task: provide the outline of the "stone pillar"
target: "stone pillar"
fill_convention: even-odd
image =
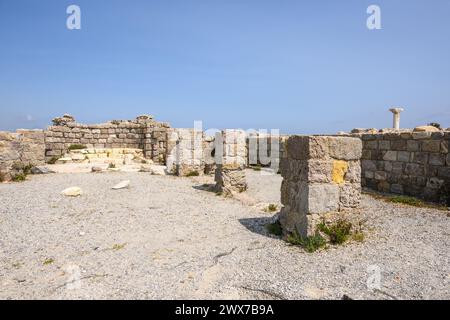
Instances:
[[[215,153],[216,161],[215,179],[216,183],[216,192],[222,192],[225,196],[230,196],[234,193],[238,192],[239,193],[245,191],[247,188],[245,173],[247,158],[246,135],[245,131],[239,130],[229,130],[224,131],[216,137],[215,141],[216,145],[216,155]],[[218,145],[216,144],[222,144],[222,147]]]
[[[170,173],[180,176],[184,176],[203,175],[205,170],[205,162],[203,158],[202,142],[204,139],[204,132],[189,128],[178,128],[170,130],[168,141],[167,154],[167,166]]]
[[[286,143],[286,156],[281,165],[281,172],[283,179],[281,190],[281,201],[284,206],[280,214],[280,220],[284,233],[288,234],[296,231],[303,237],[313,235],[316,231],[316,225],[321,222],[323,216],[359,206],[361,197],[361,171],[360,160],[362,153],[362,143],[359,138],[331,136],[291,136]]]
[[[400,128],[400,113],[405,110],[402,108],[393,108],[388,110],[393,113],[393,127],[395,130],[399,130]]]

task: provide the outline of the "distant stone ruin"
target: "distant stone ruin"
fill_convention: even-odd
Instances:
[[[53,120],[53,125],[44,130],[19,130],[15,133],[0,132],[0,180],[8,181],[30,167],[50,163],[63,163],[101,161],[114,165],[137,163],[165,166],[165,173],[181,176],[206,175],[216,174],[216,187],[220,192],[229,193],[245,190],[245,168],[251,166],[268,169],[275,174],[281,166],[284,180],[282,194],[286,206],[293,206],[301,191],[306,193],[301,196],[307,203],[301,213],[317,212],[314,206],[326,205],[323,209],[356,205],[358,188],[364,187],[383,192],[413,196],[436,202],[450,204],[450,160],[449,149],[450,131],[431,126],[423,126],[413,129],[399,129],[400,108],[393,108],[394,118],[393,128],[383,129],[355,129],[350,133],[341,133],[333,137],[319,138],[319,136],[292,137],[230,129],[219,132],[213,136],[194,128],[172,128],[168,123],[156,121],[152,116],[144,115],[132,120],[115,120],[102,124],[89,125],[77,123],[74,117],[66,114]],[[287,190],[287,186],[300,179],[308,188]],[[339,172],[345,172],[342,188],[337,191],[335,176]],[[352,156],[362,144],[361,166],[358,158]],[[161,172],[162,168],[142,168],[146,172]],[[324,153],[320,158],[313,155],[320,152]],[[330,203],[322,203],[322,198]],[[333,201],[338,195],[339,201]]]
[[[89,149],[93,149],[98,150],[123,148],[134,149],[143,149],[143,155],[146,159],[150,159],[156,163],[165,163],[166,159],[167,143],[167,134],[170,128],[169,124],[155,121],[152,116],[140,116],[133,120],[115,120],[102,124],[90,125],[80,124],[75,122],[75,118],[69,115],[65,115],[62,117],[53,119],[54,125],[45,130],[45,154],[47,161],[54,157],[62,157],[72,145],[82,145]]]

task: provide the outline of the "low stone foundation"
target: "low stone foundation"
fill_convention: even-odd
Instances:
[[[321,136],[292,136],[286,142],[286,156],[282,162],[281,171],[283,179],[281,190],[281,201],[284,206],[280,214],[280,222],[285,233],[298,232],[302,237],[314,235],[316,229],[316,224],[320,222],[322,217],[327,214],[358,207],[361,200],[361,175],[360,160],[362,152],[362,143],[360,139],[349,137]]]
[[[167,123],[155,121],[152,116],[140,116],[133,120],[113,120],[107,123],[89,125],[77,123],[73,117],[69,115],[63,115],[65,116],[53,119],[54,125],[47,128],[45,132],[45,140],[46,148],[45,153],[47,161],[61,157],[67,152],[71,145],[82,145],[91,149],[115,149],[122,148],[142,149],[145,158],[150,159],[156,163],[164,164],[166,160],[167,146],[167,133],[170,127]]]
[[[103,163],[119,165],[124,164],[140,163],[143,164],[151,163],[153,161],[144,158],[143,149],[119,148],[113,148],[111,149],[89,149],[71,150],[61,158],[56,161],[56,163]]]

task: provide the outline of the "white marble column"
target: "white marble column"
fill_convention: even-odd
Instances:
[[[400,113],[405,110],[402,108],[393,108],[389,109],[393,114],[393,127],[395,130],[399,130],[400,128]]]

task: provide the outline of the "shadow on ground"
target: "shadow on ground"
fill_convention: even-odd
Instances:
[[[196,185],[192,186],[194,189],[204,191],[215,193],[216,193],[215,184],[203,184],[199,185]]]
[[[239,222],[250,231],[267,237],[274,238],[275,236],[270,234],[265,227],[269,224],[273,223],[277,220],[278,214],[275,215],[270,217],[247,218],[239,219]]]

